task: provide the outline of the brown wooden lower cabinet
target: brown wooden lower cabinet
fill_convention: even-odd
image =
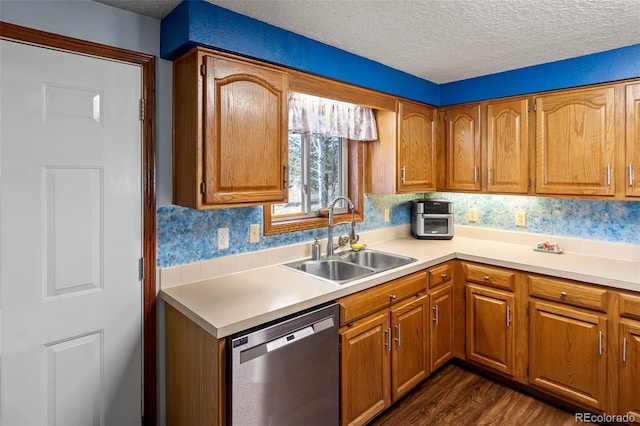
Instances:
[[[390,325],[390,317],[387,310],[367,317],[350,327],[343,327],[340,332],[341,350],[341,425],[355,425],[364,424],[388,407],[391,401],[389,335]]]
[[[422,381],[429,374],[428,351],[428,296],[420,295],[400,303],[393,307],[371,315],[340,328],[341,350],[341,425],[360,425],[365,424]]]
[[[514,332],[513,317],[514,295],[509,292],[472,284],[468,284],[466,296],[466,337],[466,359],[484,365],[498,372],[513,376],[514,372]]]
[[[607,382],[607,355],[606,344],[607,322],[606,315],[568,306],[533,300],[530,303],[530,338],[529,381],[531,385],[550,392],[568,400],[599,410],[606,410],[605,397]]]
[[[640,424],[640,322],[624,322],[620,324],[620,339],[622,346],[620,360],[620,387],[619,391],[620,399],[620,414],[626,414],[635,418],[635,422]]]
[[[432,372],[444,365],[453,357],[453,338],[454,322],[453,312],[454,308],[453,299],[453,288],[451,282],[437,289],[430,294],[431,319],[430,324],[430,341],[431,345],[430,368]]]

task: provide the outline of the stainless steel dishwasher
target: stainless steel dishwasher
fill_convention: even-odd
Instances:
[[[229,409],[229,424],[239,426],[275,425],[280,426],[316,425],[320,426],[339,425],[339,338],[338,333],[339,309],[337,304],[332,303],[247,333],[229,338],[230,357]]]

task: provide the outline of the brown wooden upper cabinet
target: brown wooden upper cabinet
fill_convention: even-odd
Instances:
[[[244,60],[239,60],[200,49],[195,49],[174,62],[173,89],[173,196],[175,204],[200,209],[260,204],[266,202],[285,202],[287,198],[287,156],[288,152],[287,109],[288,75],[284,72]]]
[[[480,105],[465,106],[445,109],[445,120],[446,124],[445,137],[446,165],[445,187],[449,190],[476,191],[481,190],[481,149],[480,126]]]
[[[626,195],[631,196],[640,196],[640,84],[626,85],[626,159],[625,163],[626,167],[626,191]]]
[[[536,150],[537,154],[536,169],[536,192],[543,194],[608,195],[614,195],[614,151],[615,141],[614,86],[604,86],[582,90],[576,90],[536,97]]]
[[[487,137],[486,141],[487,163],[487,191],[503,193],[527,193],[529,186],[529,177],[528,173],[529,163],[529,122],[528,117],[529,103],[528,99],[516,99],[488,103],[487,108]]]
[[[396,112],[380,110],[376,112],[379,140],[368,143],[367,148],[367,192],[376,193],[407,193],[432,192],[436,190],[435,145],[435,123],[434,119],[435,109],[427,106],[405,101],[397,101]]]

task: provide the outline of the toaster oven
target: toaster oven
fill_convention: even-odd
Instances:
[[[411,232],[414,237],[418,239],[439,239],[444,240],[453,238],[454,222],[453,207],[453,203],[449,201],[424,199],[411,200]]]

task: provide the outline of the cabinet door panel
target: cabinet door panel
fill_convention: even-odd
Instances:
[[[398,178],[397,187],[399,193],[435,191],[435,126],[433,109],[401,101],[398,105],[398,132],[399,136],[398,147]]]
[[[536,189],[537,193],[558,194],[605,195],[614,195],[613,175],[615,131],[614,102],[614,87],[603,87],[601,88],[573,91],[536,98],[537,116],[536,149],[537,153]]]
[[[627,196],[640,196],[640,84],[635,84],[626,86],[626,159],[625,163],[626,173],[625,171],[626,180],[625,184]]]
[[[511,320],[514,316],[513,313],[514,299],[513,295],[505,292],[489,289],[472,285],[467,285],[467,359],[483,364],[503,373],[513,375],[513,346],[514,328]]]
[[[390,326],[388,309],[365,318],[351,327],[343,327],[340,332],[341,350],[341,425],[363,425],[391,404],[390,388]]]
[[[431,309],[430,333],[431,341],[430,371],[432,372],[443,365],[453,357],[453,288],[451,283],[441,288],[431,294],[431,301],[430,305]]]
[[[640,422],[640,325],[620,324],[620,334],[623,341],[623,353],[621,361],[620,376],[620,397],[621,407],[620,414],[628,414],[634,416],[637,422]]]
[[[605,345],[606,319],[602,316],[577,309],[533,300],[530,304],[530,369],[529,380],[531,384],[582,404],[598,409],[604,409],[603,405],[606,383],[606,349]]]
[[[528,99],[490,103],[487,107],[487,188],[489,192],[522,193],[528,193]]]
[[[429,371],[428,334],[428,297],[426,295],[408,302],[391,310],[391,321],[393,337],[392,362],[392,397],[394,401],[405,394],[427,376]]]
[[[480,105],[469,107],[450,109],[445,112],[446,120],[446,188],[452,190],[472,190],[477,191],[481,189],[480,168],[481,155],[480,144]]]
[[[286,181],[287,147],[286,99],[287,87],[286,74],[254,65],[244,64],[229,60],[204,56],[207,73],[203,104],[204,112],[204,157],[205,203],[230,203],[286,200],[287,195]]]

